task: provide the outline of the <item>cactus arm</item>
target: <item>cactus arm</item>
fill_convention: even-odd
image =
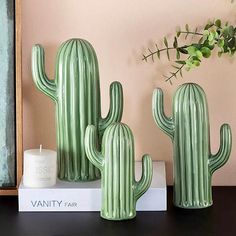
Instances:
[[[48,79],[46,74],[45,71],[44,55],[44,51],[42,47],[39,45],[34,45],[32,49],[32,73],[33,79],[38,89],[51,98],[52,98],[55,102],[57,98],[56,93],[56,86],[54,81]]]
[[[96,130],[95,126],[91,125],[90,125],[88,126],[87,126],[85,134],[85,151],[88,158],[92,164],[101,170],[102,170],[104,162],[103,160],[104,160],[101,153],[97,150],[97,139]]]
[[[215,155],[211,155],[209,159],[209,169],[211,174],[215,173],[214,172],[225,164],[229,158],[231,152],[232,142],[232,136],[230,126],[226,124],[224,124],[221,126],[220,133],[220,147],[218,151]]]
[[[159,89],[155,89],[153,93],[152,106],[153,117],[154,117],[156,123],[160,128],[162,130],[169,136],[172,138],[173,138],[174,134],[174,125],[172,119],[172,117],[168,118],[165,114],[164,111],[163,96],[163,92],[162,90],[158,88]]]
[[[103,133],[108,126],[113,123],[121,121],[123,109],[123,94],[122,85],[118,82],[113,82],[110,86],[110,108],[108,113],[106,117],[104,118],[100,118],[99,125],[99,129],[100,133]]]
[[[152,160],[150,156],[146,154],[145,154],[142,159],[142,175],[139,181],[135,183],[134,194],[136,202],[148,189],[151,184],[152,180],[153,171]]]

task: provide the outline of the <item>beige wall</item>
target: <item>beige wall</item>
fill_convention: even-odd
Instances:
[[[105,0],[96,1],[88,0],[22,0],[22,4],[23,70],[24,125],[24,149],[35,148],[42,144],[46,148],[55,148],[55,136],[54,105],[50,99],[38,91],[34,86],[31,76],[31,48],[33,44],[39,43],[44,46],[46,53],[46,69],[49,77],[54,78],[55,58],[57,49],[62,42],[72,37],[84,38],[91,42],[96,50],[99,59],[102,100],[102,109],[104,116],[107,112],[109,104],[108,96],[109,84],[116,79],[123,84],[125,104],[124,109],[123,122],[127,123],[133,131],[135,137],[136,159],[140,160],[143,153],[150,153],[154,160],[165,160],[167,164],[167,174],[168,184],[172,183],[172,148],[170,139],[156,127],[151,114],[151,98],[153,89],[157,86],[163,88],[165,95],[165,105],[166,113],[170,115],[171,107],[171,98],[176,88],[182,83],[192,81],[201,85],[207,93],[210,113],[211,135],[211,147],[213,152],[217,151],[219,144],[219,133],[220,125],[225,122],[229,123],[232,127],[233,132],[234,144],[230,161],[214,175],[213,181],[215,185],[236,185],[236,66],[236,62],[226,57],[219,59],[215,56],[211,59],[204,61],[199,69],[184,74],[184,79],[175,80],[173,86],[164,82],[162,75],[170,70],[169,63],[163,55],[163,60],[153,64],[141,62],[142,50],[154,42],[159,42],[164,36],[173,33],[177,25],[184,25],[188,23],[193,26],[202,25],[207,19],[218,18],[226,19],[235,22],[236,16],[236,4],[230,4],[230,0],[207,0],[203,1],[191,0],[155,0],[143,1],[139,0],[133,1],[121,0],[117,1]]]

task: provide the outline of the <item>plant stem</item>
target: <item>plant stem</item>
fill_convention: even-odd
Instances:
[[[202,36],[204,35],[201,33],[193,32],[183,31],[179,31],[180,34],[190,34]]]
[[[170,82],[171,85],[172,83],[171,79],[174,77],[176,77],[176,76],[182,69],[185,65],[186,64],[184,64],[180,66],[178,70],[175,71],[177,72],[172,73],[170,77],[169,77],[164,81],[169,82]]]
[[[144,54],[142,60],[148,61],[146,60],[150,57],[154,58],[152,57],[159,52],[159,53],[163,51],[172,50],[174,49],[177,50],[181,48],[182,49],[189,47],[186,45],[179,47],[174,48],[176,47],[170,47],[159,49],[155,51],[150,51],[152,50],[148,49],[150,53],[145,56]]]
[[[178,68],[180,69],[178,69],[174,72],[170,74],[172,75],[165,80],[166,82],[170,82],[171,86],[172,84],[171,78],[172,80],[172,78],[177,76],[178,72],[179,74],[180,72],[183,68],[185,65],[185,64],[182,65]],[[187,61],[190,57],[190,56],[186,59]]]

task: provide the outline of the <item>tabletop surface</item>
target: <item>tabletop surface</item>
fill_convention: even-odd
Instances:
[[[213,195],[214,205],[209,208],[198,210],[186,210],[173,207],[172,202],[172,188],[168,186],[168,211],[164,212],[138,212],[136,218],[128,221],[114,222],[105,220],[100,218],[99,213],[22,213],[18,213],[17,197],[0,196],[0,236],[85,236],[106,235],[113,236],[117,235],[122,236],[130,235],[161,236],[191,236],[199,235],[202,236],[206,235],[219,236],[236,236],[236,187],[213,187]]]

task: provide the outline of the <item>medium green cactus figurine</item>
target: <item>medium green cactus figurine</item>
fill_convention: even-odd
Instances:
[[[100,173],[98,169],[93,166],[89,161],[85,153],[84,142],[85,128],[90,124],[95,125],[98,131],[99,138],[100,140],[106,127],[112,123],[121,120],[123,107],[123,97],[121,84],[117,82],[112,83],[110,89],[110,109],[105,119],[101,118],[100,95],[99,75],[97,58],[94,50],[90,43],[82,39],[70,39],[62,44],[58,51],[55,75],[55,80],[49,80],[45,74],[44,61],[44,49],[39,45],[35,45],[32,50],[32,69],[33,79],[38,89],[51,98],[56,104],[57,143],[58,161],[58,177],[63,180],[72,181],[85,181],[94,180],[100,177]]]
[[[214,156],[210,151],[209,125],[208,110],[206,98],[205,94],[202,88],[196,84],[192,83],[186,83],[178,88],[173,99],[173,117],[169,118],[164,114],[163,103],[163,93],[161,89],[154,90],[152,107],[154,119],[159,128],[169,135],[173,141],[174,155],[174,205],[183,208],[204,208],[212,205],[212,195],[211,184],[212,174],[226,163],[230,155],[232,142],[231,137],[231,130],[228,124],[222,125],[220,133],[220,147],[218,152]]]
[[[85,150],[90,161],[101,170],[102,180],[102,202],[101,217],[110,220],[124,220],[134,218],[136,215],[136,202],[147,190],[151,184],[152,176],[152,161],[150,156],[146,155],[143,156],[143,172],[140,181],[136,182],[134,174],[134,142],[132,133],[130,129],[127,125],[120,123],[114,123],[107,128],[102,139],[102,150],[100,153],[96,146],[98,142],[95,127],[91,125],[87,127],[85,138]]]

